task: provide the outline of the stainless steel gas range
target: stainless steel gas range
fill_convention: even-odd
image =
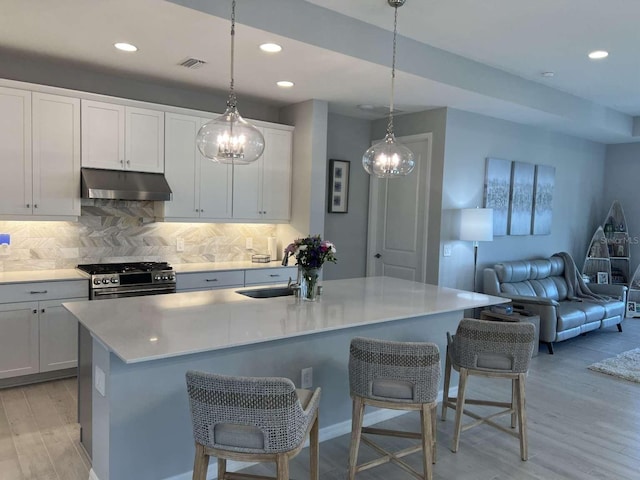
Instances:
[[[172,293],[176,292],[176,281],[175,274],[171,266],[165,262],[134,262],[126,263],[83,264],[76,267],[90,277],[89,296],[91,300]]]

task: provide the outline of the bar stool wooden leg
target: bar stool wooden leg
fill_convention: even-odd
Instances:
[[[217,461],[218,468],[218,472],[217,479],[220,480],[224,480],[226,473],[226,459],[220,458],[218,458]]]
[[[348,480],[354,480],[355,476],[359,447],[361,436],[362,423],[363,419],[364,405],[362,398],[358,397],[354,397],[353,402],[352,431],[349,458],[349,463]]]
[[[445,422],[447,413],[449,392],[450,385],[451,369],[452,369],[449,354],[449,347],[447,347],[447,351],[445,357],[445,372],[443,390],[443,396],[442,407],[441,420]]]
[[[317,415],[310,432],[310,480],[319,480],[319,419]]]
[[[423,405],[420,412],[421,418],[421,436],[423,459],[423,464],[424,478],[427,480],[432,480],[432,471],[433,469],[432,464],[433,460],[432,455],[433,451],[432,441],[433,443],[432,422],[431,418],[432,414],[432,407],[427,405]]]
[[[437,443],[436,438],[437,438],[436,434],[437,430],[436,424],[437,412],[437,404],[434,404],[431,408],[431,417],[432,439],[432,463],[434,464],[436,463]]]
[[[207,473],[209,461],[209,455],[205,454],[205,447],[197,443],[195,445],[195,449],[194,466],[192,478],[194,480],[206,480]]]
[[[517,420],[517,384],[516,379],[512,379],[512,383],[511,388],[512,392],[511,409],[514,411],[511,415],[511,428],[516,428]]]
[[[517,391],[519,430],[521,457],[524,462],[528,459],[527,430],[525,399],[525,374],[518,374],[517,387],[518,385]]]
[[[289,480],[289,462],[288,458],[286,454],[279,454],[276,456],[277,476],[277,480]]]
[[[451,451],[455,453],[458,450],[460,433],[461,433],[462,422],[462,418],[465,402],[465,390],[468,377],[468,370],[465,368],[460,368],[459,385],[456,406],[454,434]]]

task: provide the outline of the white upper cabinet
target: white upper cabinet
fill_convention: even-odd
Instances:
[[[165,176],[173,192],[173,200],[164,203],[164,218],[189,219],[227,219],[231,217],[231,192],[232,182],[230,166],[214,163],[202,156],[196,146],[196,137],[198,130],[208,120],[200,117],[166,113],[165,147]]]
[[[80,99],[33,92],[32,100],[33,116],[33,214],[42,215],[80,216],[81,212],[80,191]]]
[[[30,215],[32,199],[31,108],[31,92],[0,87],[0,163],[2,167],[2,175],[0,175],[0,214],[17,214]]]
[[[291,175],[292,149],[292,131],[265,127],[261,129],[265,138],[265,152],[254,164],[235,166],[233,174],[233,219],[276,221],[289,222],[290,216]]]
[[[164,169],[164,113],[160,111],[124,106],[82,99],[82,167],[162,173]]]
[[[80,100],[73,98],[4,88],[0,88],[0,159],[3,169],[0,179],[0,215],[10,218],[17,216],[67,217],[80,215]]]

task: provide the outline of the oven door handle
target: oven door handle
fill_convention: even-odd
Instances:
[[[175,293],[175,289],[172,287],[168,287],[163,287],[142,289],[135,289],[121,290],[116,292],[112,290],[110,291],[106,290],[102,290],[96,289],[93,293],[95,297],[103,295],[133,294],[142,293],[156,292]]]

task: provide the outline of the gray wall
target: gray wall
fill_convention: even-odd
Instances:
[[[640,143],[608,145],[606,151],[606,162],[604,196],[603,206],[600,210],[598,220],[601,225],[604,221],[608,210],[614,200],[620,201],[626,217],[630,240],[631,273],[633,273],[640,263],[640,203],[638,199],[638,193],[640,177]]]
[[[442,243],[451,243],[453,247],[452,257],[441,257],[439,285],[472,290],[473,252],[471,242],[458,242],[454,210],[483,205],[483,188],[486,156],[517,161],[555,166],[556,172],[553,205],[552,234],[544,236],[510,236],[494,237],[494,242],[480,242],[478,258],[478,289],[481,289],[481,272],[484,267],[502,261],[549,256],[558,251],[567,251],[573,255],[580,270],[593,232],[601,222],[609,206],[603,197],[606,149],[605,145],[532,127],[449,108],[447,119],[442,208],[443,214]]]
[[[96,71],[85,66],[17,53],[12,51],[0,49],[0,78],[15,80],[100,94],[205,111],[222,113],[225,109],[227,92],[213,91],[197,88],[192,86],[158,82],[145,77],[111,71]],[[239,93],[238,107],[244,118],[248,118],[274,122],[278,122],[278,107]]]
[[[361,160],[364,153],[370,145],[370,134],[371,122],[335,114],[330,114],[328,126],[328,145],[327,168],[328,172],[330,159],[347,160],[351,162],[350,167],[348,213],[325,213],[325,238],[334,242],[337,247],[337,263],[324,266],[324,278],[328,280],[361,277],[366,275],[366,251],[367,239],[369,182],[370,178],[362,166]],[[325,212],[328,207],[328,199],[325,199]]]

